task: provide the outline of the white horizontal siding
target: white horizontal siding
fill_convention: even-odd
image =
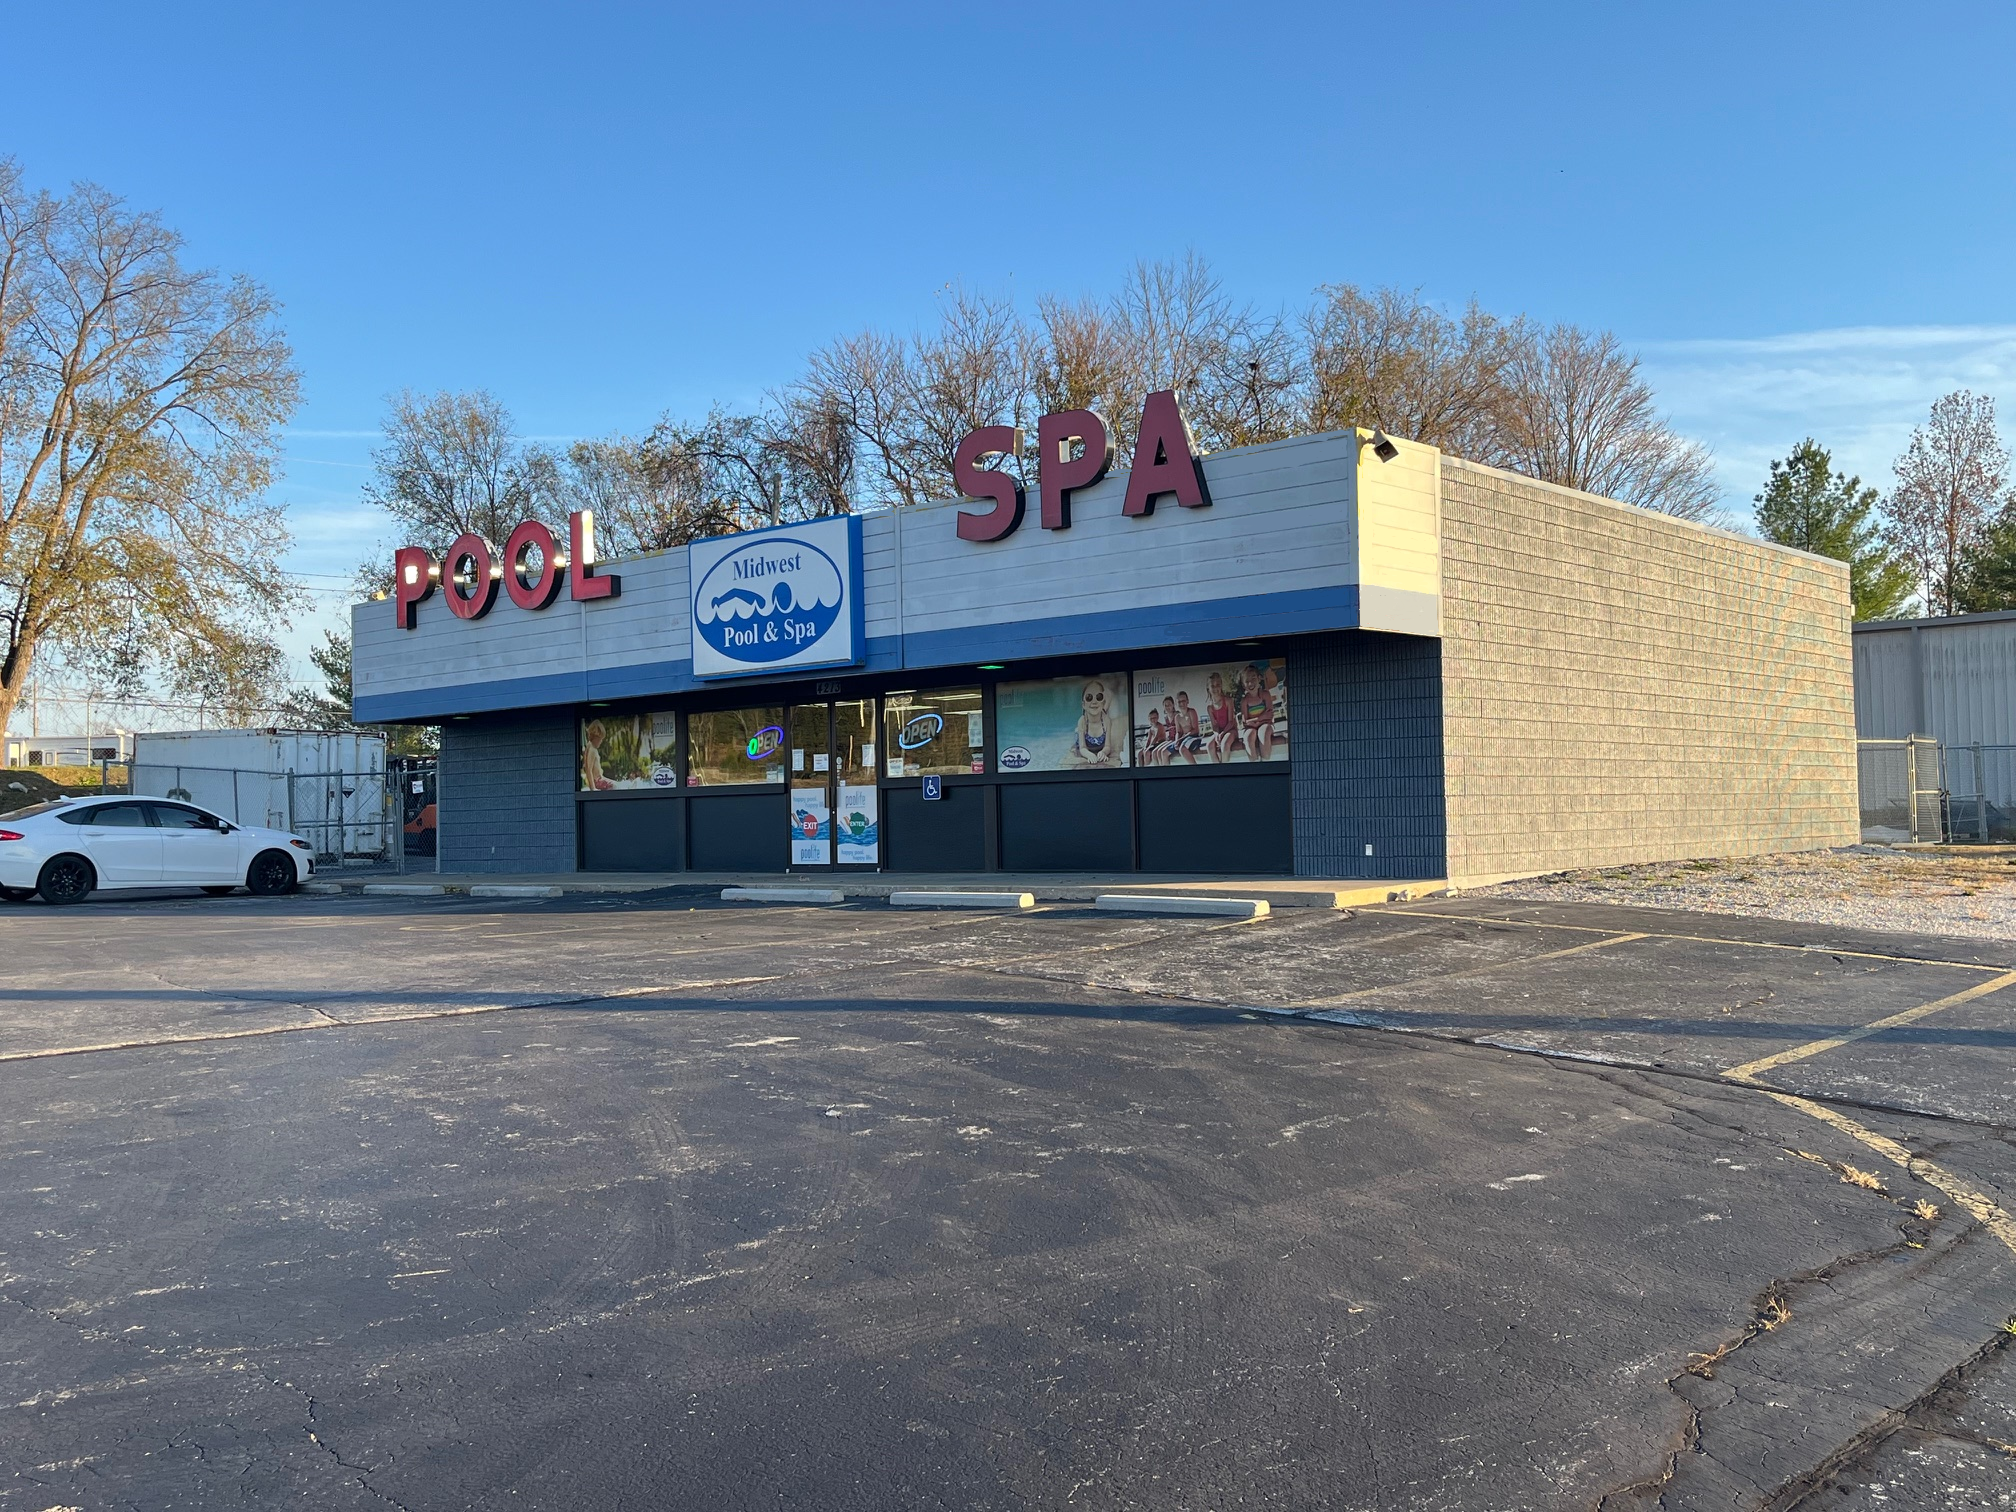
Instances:
[[[865,629],[870,641],[968,626],[1075,617],[1117,609],[1163,606],[1350,585],[1356,581],[1356,437],[1344,432],[1219,453],[1203,462],[1211,506],[1186,510],[1165,496],[1150,517],[1122,516],[1127,474],[1117,473],[1073,497],[1071,529],[1044,532],[1033,495],[1021,530],[1001,543],[973,543],[956,537],[957,502],[944,502],[864,517],[862,594]],[[618,599],[580,604],[563,595],[545,611],[522,611],[503,594],[484,620],[465,622],[450,614],[439,592],[420,606],[416,630],[399,630],[390,601],[359,605],[354,614],[356,692],[365,698],[689,661],[691,655],[687,553],[677,550],[608,564],[623,581]]]

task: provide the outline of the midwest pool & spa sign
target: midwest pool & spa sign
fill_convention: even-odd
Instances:
[[[861,528],[859,517],[845,516],[695,542],[689,546],[693,672],[699,678],[757,675],[792,669],[850,665],[861,661],[864,649],[860,592]]]

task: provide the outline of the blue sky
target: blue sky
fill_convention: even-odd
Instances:
[[[168,216],[203,261],[256,276],[282,299],[308,396],[287,443],[297,571],[344,575],[380,533],[356,499],[384,396],[398,388],[490,387],[532,435],[588,435],[754,399],[836,332],[928,322],[947,283],[1017,295],[1105,293],[1134,259],[1199,251],[1237,293],[1267,307],[1296,304],[1325,280],[1418,286],[1431,298],[1615,329],[1641,353],[1672,419],[1715,449],[1730,502],[1746,510],[1768,460],[1811,431],[1876,483],[1936,394],[1966,383],[2016,408],[2016,106],[2016,7],[1827,5],[1011,6],[113,6],[9,7],[1,23],[0,143],[38,184],[90,178]],[[290,641],[333,619],[333,597]]]

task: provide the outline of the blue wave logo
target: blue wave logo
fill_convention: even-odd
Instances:
[[[716,652],[735,661],[761,665],[796,656],[817,645],[840,619],[845,597],[844,574],[828,554],[805,540],[768,534],[721,557],[695,587],[694,622],[697,632]]]

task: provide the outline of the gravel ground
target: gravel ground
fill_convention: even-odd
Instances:
[[[1478,889],[1472,895],[1552,902],[1595,902],[1769,917],[1889,932],[2016,939],[2016,847],[1980,847],[1902,850],[1866,845],[1833,850],[1576,871]]]

